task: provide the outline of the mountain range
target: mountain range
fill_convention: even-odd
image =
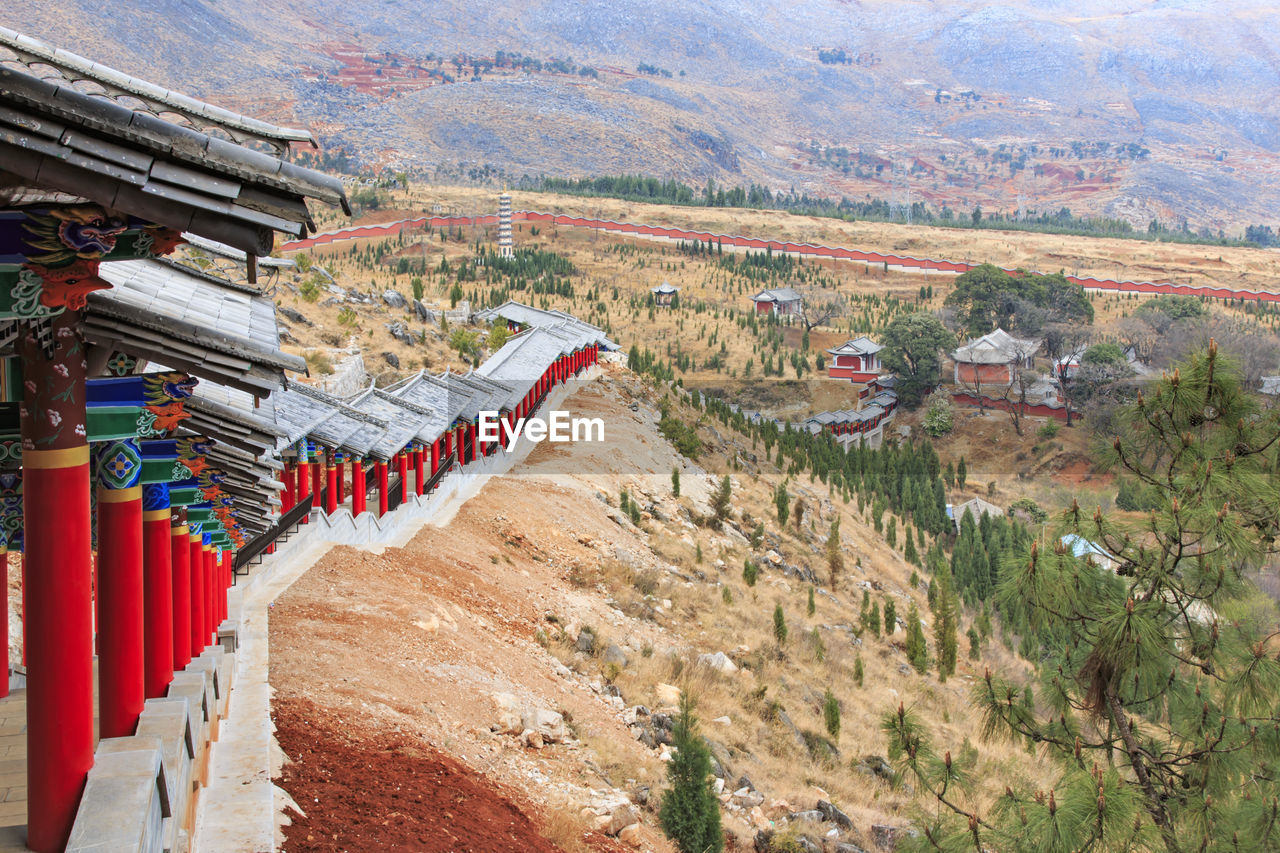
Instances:
[[[1274,3],[1195,0],[1017,0],[995,4],[967,0],[691,0],[679,4],[657,0],[528,0],[522,3],[397,0],[157,0],[100,6],[87,0],[10,0],[0,11],[5,26],[156,82],[249,114],[313,129],[331,165],[405,171],[439,181],[572,177],[635,173],[717,186],[757,184],[816,195],[925,204],[967,215],[974,206],[1011,213],[1069,208],[1076,213],[1238,234],[1248,223],[1273,221],[1280,193],[1280,35]]]

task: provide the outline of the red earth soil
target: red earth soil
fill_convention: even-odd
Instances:
[[[397,733],[356,732],[312,703],[290,700],[275,703],[276,737],[288,758],[279,781],[307,815],[290,814],[292,825],[285,828],[283,851],[419,851],[433,853],[558,853],[559,848],[541,836],[538,827],[503,791],[449,757]]]

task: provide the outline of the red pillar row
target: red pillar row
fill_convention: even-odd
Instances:
[[[334,462],[336,478],[336,501],[340,506],[345,500],[345,460],[341,453],[335,452],[335,462]]]
[[[424,449],[421,445],[416,445],[414,450],[415,486],[416,494],[420,496],[425,495],[424,460]]]
[[[439,470],[441,455],[441,442],[444,436],[440,436],[432,443],[430,453],[430,471],[433,479]]]

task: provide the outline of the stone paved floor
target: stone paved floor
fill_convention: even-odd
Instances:
[[[11,692],[9,696],[0,700],[0,851],[26,850],[25,837],[27,788],[26,689],[19,689]]]

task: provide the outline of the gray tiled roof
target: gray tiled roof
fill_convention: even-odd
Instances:
[[[349,401],[350,406],[385,423],[385,427],[366,453],[379,459],[387,460],[414,441],[431,416],[429,411],[375,388],[371,387]]]
[[[284,382],[283,370],[306,370],[304,360],[279,350],[277,326],[273,302],[263,295],[182,265],[156,260],[137,260],[104,263],[99,274],[114,287],[89,294],[82,328],[89,342],[124,350],[136,356],[166,363],[200,377],[263,396]]]
[[[17,186],[74,196],[174,229],[191,232],[261,257],[270,254],[275,230],[302,237],[314,226],[306,204],[307,198],[340,205],[350,213],[340,181],[221,137],[272,143],[280,150],[300,134],[222,110],[53,48],[0,27],[0,46],[28,68],[22,71],[0,66],[0,172],[12,176]],[[92,95],[75,87],[81,81],[91,81],[106,91]],[[29,72],[37,69],[53,75],[45,78]],[[131,105],[115,99],[122,95],[131,100]]]
[[[385,430],[386,422],[365,413],[324,392],[299,382],[292,382],[287,389],[273,394],[277,424],[287,431],[290,444],[307,437],[325,446],[356,455],[365,455]]]
[[[538,328],[568,324],[580,329],[588,336],[590,343],[599,343],[605,350],[616,350],[618,345],[606,337],[602,329],[579,319],[568,313],[556,310],[544,310],[514,301],[509,301],[495,307],[475,312],[475,319],[481,322],[490,323],[498,317],[531,328]]]

